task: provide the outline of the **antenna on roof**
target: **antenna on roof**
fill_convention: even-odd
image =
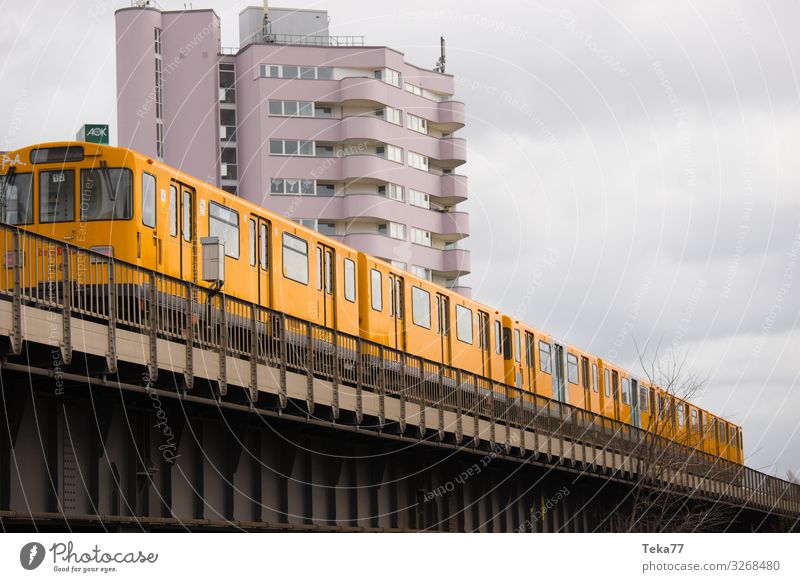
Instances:
[[[445,73],[445,64],[446,60],[445,49],[445,41],[444,37],[440,37],[440,56],[433,70],[440,73]]]
[[[269,17],[269,4],[268,0],[264,0],[263,5],[263,20],[262,29],[263,41],[266,43],[272,43],[273,41],[271,30],[271,23]]]

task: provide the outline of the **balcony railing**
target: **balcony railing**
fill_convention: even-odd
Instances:
[[[302,46],[325,47],[362,47],[365,43],[365,36],[336,36],[314,35],[280,34],[264,34],[264,32],[259,30],[242,41],[240,48],[243,48],[252,44],[268,44]],[[223,47],[223,54],[232,54],[226,53]]]

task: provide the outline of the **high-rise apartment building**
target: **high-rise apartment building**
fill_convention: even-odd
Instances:
[[[470,258],[461,241],[469,234],[469,215],[456,209],[467,197],[467,178],[457,172],[466,159],[466,141],[454,135],[465,123],[464,103],[453,100],[454,77],[407,63],[402,53],[387,47],[365,46],[362,37],[331,37],[326,11],[271,9],[265,25],[263,8],[246,8],[239,16],[240,46],[234,49],[221,48],[219,18],[212,10],[163,11],[143,6],[121,9],[116,14],[119,143],[155,157],[222,188],[337,238],[349,245],[466,294],[458,279],[470,271]]]

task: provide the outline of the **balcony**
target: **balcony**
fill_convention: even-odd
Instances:
[[[436,158],[441,161],[446,162],[450,162],[465,163],[467,158],[467,149],[466,140],[462,138],[457,138],[452,137],[439,140],[439,154]]]
[[[451,100],[440,102],[438,107],[439,111],[439,115],[436,123],[445,127],[441,128],[445,131],[454,131],[465,126],[465,107],[462,102]]]
[[[441,204],[448,206],[465,201],[468,197],[467,186],[467,178],[463,175],[450,173],[441,175],[439,178],[441,182]]]
[[[375,233],[359,233],[345,235],[341,237],[342,242],[371,255],[418,265],[432,269],[439,277],[454,278],[470,273],[471,259],[469,251],[460,249],[446,250],[441,250],[414,244],[407,241],[399,240]]]

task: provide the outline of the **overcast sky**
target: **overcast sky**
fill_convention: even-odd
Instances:
[[[800,365],[800,162],[800,87],[796,70],[800,62],[800,4],[793,1],[488,2],[411,0],[392,2],[284,0],[279,6],[329,9],[332,34],[365,35],[368,43],[396,47],[415,65],[434,66],[440,34],[448,40],[447,70],[456,76],[457,98],[467,104],[469,161],[463,170],[470,178],[472,274],[468,279],[475,296],[581,347],[636,371],[637,345],[656,344],[690,354],[692,371],[709,379],[699,404],[744,426],[747,464],[782,476],[800,467]],[[0,151],[46,140],[71,138],[84,122],[115,123],[114,10],[129,1],[0,1],[0,108]],[[238,44],[238,13],[248,2],[193,1],[193,8],[213,7],[222,19],[224,46]],[[161,0],[163,9],[182,9],[184,2]]]

